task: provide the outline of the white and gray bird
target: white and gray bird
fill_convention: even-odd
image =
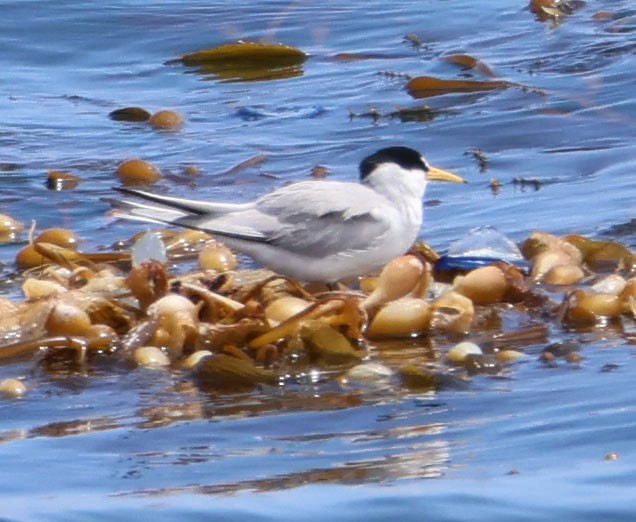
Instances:
[[[121,192],[147,201],[121,200],[107,200],[115,207],[112,216],[173,225],[205,231],[217,237],[230,248],[248,255],[267,268],[302,281],[331,283],[368,273],[408,251],[418,237],[423,217],[422,199],[429,180],[464,181],[460,176],[431,166],[418,152],[408,147],[396,146],[382,149],[362,160],[360,164],[360,183],[326,180],[310,180],[294,183],[275,190],[251,202],[243,203],[211,202],[165,196],[129,188],[115,188]]]

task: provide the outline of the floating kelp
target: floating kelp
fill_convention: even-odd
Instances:
[[[419,50],[426,47],[426,43],[422,39],[420,36],[414,33],[409,33],[404,36],[403,41],[407,43],[415,49]]]
[[[33,241],[36,243],[49,243],[61,247],[76,250],[80,243],[80,238],[72,231],[68,229],[57,227],[45,229],[38,234]]]
[[[213,354],[201,359],[194,369],[194,376],[204,389],[222,389],[237,390],[250,389],[260,384],[274,385],[278,383],[278,377],[273,371],[262,368],[252,363],[249,359],[239,358],[224,354]]]
[[[490,80],[486,81],[474,80],[450,80],[427,76],[419,76],[413,78],[407,82],[406,87],[407,92],[414,98],[423,98],[437,96],[447,94],[470,93],[499,90],[506,89],[517,85],[513,83],[502,80]]]
[[[537,191],[544,185],[544,182],[536,178],[516,177],[512,179],[512,184],[519,187],[523,190],[529,187]]]
[[[334,55],[331,59],[337,62],[350,62],[370,60],[385,60],[392,57],[386,54],[374,53],[362,53],[358,52],[354,53],[348,52],[342,52]]]
[[[449,63],[457,65],[467,70],[471,70],[473,69],[488,78],[494,78],[497,76],[488,65],[482,61],[466,54],[451,54],[443,57],[443,60]]]
[[[362,357],[361,351],[355,348],[350,339],[333,326],[325,324],[320,321],[307,322],[301,331],[300,336],[308,355],[312,360],[317,361],[327,366],[338,366],[352,364],[360,361]]]
[[[236,43],[221,45],[213,48],[205,49],[184,55],[178,59],[167,62],[168,64],[179,63],[186,66],[195,68],[196,73],[224,81],[262,81],[289,78],[302,75],[302,65],[308,57],[305,53],[296,48],[279,44],[271,44],[240,41]]]
[[[0,381],[0,394],[6,398],[17,398],[21,397],[25,394],[27,390],[25,384],[21,380],[14,378],[8,378]]]
[[[480,172],[483,173],[488,170],[488,158],[485,153],[481,150],[475,147],[472,147],[466,151],[465,155],[470,155],[474,158],[477,163],[479,167]]]
[[[589,265],[592,270],[601,271],[607,271],[619,269],[632,269],[636,261],[634,255],[630,250],[620,243],[612,241],[592,240],[579,235],[570,234],[562,238],[569,243],[574,245],[582,253],[584,262]]]
[[[446,355],[447,360],[453,364],[458,365],[463,365],[466,361],[467,357],[471,355],[482,355],[483,353],[482,349],[474,342],[465,341],[459,343],[451,348]]]
[[[152,127],[159,130],[168,130],[172,131],[177,130],[181,127],[184,122],[183,116],[176,111],[167,109],[160,110],[152,114],[148,111],[140,107],[132,106],[114,110],[109,113],[109,118],[115,121],[120,121],[136,123],[148,123]]]
[[[81,253],[77,250],[79,243],[77,236],[71,230],[60,228],[44,229],[36,238],[29,237],[29,243],[17,253],[14,262],[19,269],[28,269],[40,267],[47,265],[59,265],[73,272],[74,276],[81,278],[87,275],[82,272],[83,268],[93,266],[97,263],[112,263],[131,260],[129,254],[121,252],[103,252]]]
[[[438,381],[436,375],[432,372],[424,368],[414,365],[405,365],[399,368],[398,372],[403,385],[410,390],[419,392],[426,391],[431,391],[436,389],[438,385]]]
[[[369,107],[365,112],[355,112],[349,109],[349,115],[350,119],[359,118],[367,118],[376,122],[383,118],[399,119],[403,123],[416,122],[429,122],[441,115],[450,115],[455,113],[451,110],[439,109],[434,109],[427,105],[419,105],[411,108],[398,108],[389,112],[382,112],[374,107]]]
[[[225,171],[220,175],[227,176],[233,176],[245,170],[259,166],[263,164],[268,158],[268,154],[260,153],[245,160]]]
[[[166,130],[175,130],[181,127],[184,122],[183,117],[178,112],[171,110],[160,110],[152,115],[148,120],[151,126],[157,129]]]
[[[24,230],[24,226],[21,223],[9,216],[4,214],[0,214],[0,243],[4,243],[13,242],[16,238],[19,233]]]
[[[495,264],[478,268],[463,276],[456,277],[452,287],[460,294],[468,298],[475,304],[488,304],[500,301],[503,297],[508,287],[508,283],[504,271]]]
[[[161,178],[161,174],[158,168],[146,161],[138,158],[132,158],[124,161],[118,165],[116,172],[123,184],[130,186],[148,185],[156,182]]]
[[[144,234],[121,244],[133,244],[131,252],[103,252],[99,257],[77,251],[78,239],[69,231],[57,228],[40,232],[28,245],[46,266],[24,274],[22,303],[0,300],[0,361],[31,357],[47,371],[91,366],[93,361],[181,373],[205,390],[220,392],[244,391],[263,386],[284,386],[316,371],[326,379],[342,374],[348,383],[368,364],[382,365],[382,377],[411,390],[434,390],[450,376],[458,380],[474,374],[500,374],[523,355],[527,346],[547,343],[550,329],[563,327],[571,331],[617,327],[636,316],[636,282],[631,251],[619,243],[595,240],[576,235],[561,237],[534,231],[520,248],[492,228],[478,228],[450,246],[450,254],[470,253],[482,262],[437,276],[428,260],[438,263],[444,259],[427,247],[390,261],[379,274],[362,277],[358,288],[341,287],[338,291],[310,291],[298,282],[263,270],[238,270],[232,253],[210,236],[198,232],[152,233],[152,240],[162,243],[161,261],[140,256],[150,235]],[[435,348],[430,363],[423,364],[384,357],[385,345],[396,351],[407,343]],[[194,272],[170,273],[182,259],[196,260],[203,253],[219,258]],[[16,396],[29,390],[9,381],[6,396]],[[516,266],[522,253],[529,270]],[[541,356],[544,363],[555,354],[544,352]],[[546,317],[553,317],[553,324],[546,325]]]
[[[586,2],[582,0],[530,0],[529,7],[539,21],[551,21],[558,24],[562,18],[573,13],[586,5]]]
[[[404,297],[388,303],[379,310],[371,322],[365,334],[371,339],[394,338],[410,338],[421,335],[429,329],[432,317],[432,309],[431,304],[421,298]]]
[[[137,122],[146,122],[151,118],[151,113],[140,107],[133,106],[129,107],[126,107],[119,109],[114,110],[109,113],[109,117],[114,121]]]
[[[81,182],[81,178],[66,172],[54,170],[47,171],[46,182],[47,189],[57,191],[74,189]]]
[[[435,110],[425,104],[410,108],[400,108],[388,114],[388,117],[400,119],[399,120],[404,123],[413,122],[429,122],[441,114],[450,113],[450,111],[445,111],[439,109]]]
[[[490,80],[475,80],[445,79],[429,76],[418,76],[410,79],[406,84],[406,90],[412,97],[418,99],[450,94],[463,94],[496,91],[511,88],[516,88],[525,91],[541,95],[546,93],[541,89],[503,80],[492,79]]]

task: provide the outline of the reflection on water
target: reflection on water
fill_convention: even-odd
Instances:
[[[136,491],[128,494],[148,496],[161,496],[169,494],[177,494],[190,493],[212,495],[235,493],[243,490],[260,492],[287,489],[314,484],[331,484],[358,485],[362,483],[389,482],[396,480],[433,478],[441,476],[448,460],[448,450],[443,443],[437,444],[424,444],[413,448],[405,454],[395,454],[382,458],[346,462],[341,465],[334,464],[328,469],[314,469],[256,480],[250,480],[234,483],[225,483],[209,485],[203,484],[178,488]]]
[[[369,432],[350,432],[308,435],[292,439],[284,437],[262,438],[263,447],[225,452],[221,452],[214,447],[179,448],[173,453],[141,453],[131,456],[134,463],[124,475],[138,477],[150,469],[160,466],[198,465],[216,461],[246,458],[255,459],[266,459],[268,455],[279,453],[279,443],[292,443],[293,450],[286,452],[286,458],[320,460],[329,457],[328,467],[304,470],[269,476],[265,467],[258,472],[264,478],[240,480],[236,482],[205,483],[171,488],[132,490],[121,495],[159,496],[188,493],[212,495],[240,492],[244,490],[267,491],[293,488],[309,484],[354,484],[381,482],[391,482],[397,480],[440,477],[447,467],[450,458],[448,444],[443,438],[444,426],[439,424],[409,426]],[[341,456],[332,453],[328,448],[331,441],[350,446],[349,451]],[[383,441],[390,442],[391,455],[367,456],[377,454],[377,444]],[[425,442],[421,439],[433,439]]]

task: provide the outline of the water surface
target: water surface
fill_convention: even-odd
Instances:
[[[0,109],[0,211],[41,227],[66,226],[84,238],[86,250],[105,248],[143,227],[111,219],[100,197],[112,195],[117,163],[129,157],[143,157],[168,174],[155,189],[179,195],[241,200],[308,176],[313,165],[324,165],[334,179],[355,179],[358,160],[383,145],[403,144],[422,150],[433,164],[456,171],[468,179],[467,186],[434,185],[427,194],[426,223],[421,236],[440,250],[478,225],[491,225],[518,241],[535,228],[554,233],[576,232],[636,244],[633,231],[635,98],[634,89],[636,11],[627,0],[591,2],[558,24],[538,21],[525,2],[449,0],[340,3],[284,2],[111,2],[103,5],[77,0],[70,2],[2,2]],[[572,337],[582,344],[582,364],[545,367],[536,359],[544,345],[526,347],[528,357],[503,376],[474,378],[465,387],[450,387],[433,394],[410,394],[391,384],[372,391],[308,380],[289,387],[228,396],[203,393],[178,374],[106,368],[52,377],[29,361],[0,365],[0,377],[24,376],[32,389],[22,401],[0,401],[0,456],[3,466],[0,516],[7,520],[129,520],[132,515],[166,519],[324,520],[325,515],[344,520],[477,520],[632,519],[634,507],[634,372],[633,325],[588,334],[551,329],[550,342]],[[279,81],[223,83],[166,62],[181,54],[239,39],[274,41],[298,47],[310,55],[299,76]],[[443,60],[449,53],[467,53],[486,63],[501,79],[528,87],[414,100],[404,89],[407,76],[484,79]],[[108,112],[128,105],[179,110],[187,120],[180,132],[156,132],[145,126],[111,121]],[[45,188],[45,172],[63,169],[84,179],[75,190],[55,192]],[[439,114],[430,121],[403,121],[391,113],[426,104]],[[224,175],[231,167],[258,154],[267,154],[266,161],[237,175]],[[414,340],[407,356],[424,361],[426,340]],[[8,275],[18,244],[0,248]],[[468,150],[478,148],[488,160],[485,173]],[[185,179],[182,168],[194,164],[201,170],[198,178]],[[357,53],[360,59],[339,61],[338,53]],[[489,187],[491,178],[501,183],[498,192]],[[403,37],[416,34],[421,46]]]

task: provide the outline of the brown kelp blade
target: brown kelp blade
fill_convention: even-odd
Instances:
[[[302,66],[308,55],[296,48],[279,44],[271,44],[255,42],[241,42],[226,44],[211,48],[197,51],[184,55],[180,58],[169,63],[180,63],[187,66],[196,67],[196,72],[208,76],[227,81],[246,81],[267,80],[287,78],[302,75]]]
[[[456,53],[444,56],[442,59],[447,62],[458,66],[467,70],[474,70],[489,78],[495,78],[496,74],[492,70],[486,63],[472,56],[467,54]]]
[[[477,81],[479,80],[449,80],[428,76],[420,76],[412,79],[407,83],[406,88],[407,92],[414,98],[424,98],[447,94],[468,93],[506,89],[516,84],[501,80]]]

